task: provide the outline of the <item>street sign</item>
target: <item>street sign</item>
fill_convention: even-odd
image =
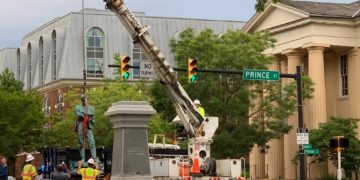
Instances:
[[[141,61],[140,64],[140,77],[143,78],[155,78],[155,73],[153,65],[151,61]]]
[[[306,128],[297,128],[297,133],[308,133],[308,129]]]
[[[312,149],[312,145],[310,144],[304,144],[303,147],[303,149]]]
[[[320,150],[318,149],[304,149],[304,153],[306,154],[310,154],[315,155],[313,154],[317,155],[320,154]]]
[[[297,144],[309,144],[309,140],[308,129],[306,128],[297,128]]]
[[[275,81],[280,79],[280,72],[278,71],[259,70],[250,69],[244,69],[243,72],[243,79],[246,80],[271,80]]]

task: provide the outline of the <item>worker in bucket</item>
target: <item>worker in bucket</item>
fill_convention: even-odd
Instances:
[[[200,102],[197,98],[195,101],[194,99],[194,103],[196,107],[198,112],[202,117],[204,120],[205,118],[205,111],[203,107],[202,107]],[[196,133],[196,137],[200,136],[203,132],[204,125],[202,123],[198,129],[197,128],[195,135]]]
[[[88,106],[87,97],[85,94],[82,94],[80,98],[81,98],[81,104],[80,104],[75,107],[75,111],[77,116],[76,123],[75,131],[77,132],[79,144],[80,144],[80,154],[82,162],[85,162],[85,153],[86,143],[88,143],[90,150],[91,155],[95,160],[96,158],[96,150],[95,141],[92,129],[93,129],[95,121],[95,109],[93,106],[89,105]]]
[[[202,107],[200,102],[197,98],[195,101],[194,99],[194,103],[196,107],[199,114],[205,119],[205,111],[203,107]]]

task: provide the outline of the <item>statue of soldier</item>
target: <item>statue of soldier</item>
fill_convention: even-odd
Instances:
[[[80,146],[80,155],[83,162],[85,162],[85,146],[87,142],[90,149],[91,155],[95,160],[96,158],[96,149],[95,142],[92,130],[95,122],[95,110],[93,106],[89,105],[88,106],[87,98],[85,94],[82,94],[80,98],[81,98],[81,104],[80,104],[75,107],[75,111],[77,116],[76,125],[76,129]],[[84,125],[87,126],[84,130]]]

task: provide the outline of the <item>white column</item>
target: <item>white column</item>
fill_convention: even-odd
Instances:
[[[265,156],[265,169],[267,176],[268,174],[268,179],[283,179],[284,177],[284,138],[282,137],[278,139],[272,139],[268,144],[270,147]],[[274,56],[274,60],[272,64],[268,69],[273,70],[280,71],[281,67],[280,58]]]
[[[296,167],[292,161],[293,157],[294,158],[299,146],[297,145],[296,140],[296,129],[298,126],[298,119],[297,110],[293,115],[288,118],[288,125],[293,127],[292,128],[288,134],[284,135],[284,161],[285,175],[285,179],[296,179],[299,173],[298,170],[297,165]],[[291,49],[283,52],[287,57],[287,73],[291,74],[295,74],[296,72],[296,66],[300,66],[302,64],[302,60],[303,54],[300,52]],[[288,79],[283,82],[287,83],[292,81],[294,80]]]
[[[317,129],[319,127],[319,123],[323,123],[327,122],[326,103],[325,79],[324,58],[324,54],[323,54],[325,47],[329,47],[328,45],[320,44],[316,44],[310,43],[312,44],[307,44],[302,47],[308,50],[309,76],[314,83],[314,89],[313,98],[309,100],[310,118],[310,123],[308,124],[309,128],[313,128]]]
[[[322,44],[309,43],[304,45],[303,48],[306,48],[308,52],[308,68],[309,76],[314,83],[314,87],[313,98],[308,100],[308,108],[309,118],[306,122],[308,123],[307,126],[310,129],[319,129],[319,124],[327,122],[326,96],[325,85],[325,76],[324,53],[324,49],[330,45]],[[316,164],[311,164],[311,170],[308,174],[310,178],[318,178],[324,175],[327,171],[327,166],[326,162]],[[308,159],[308,164],[315,159],[312,157]]]
[[[260,152],[261,148],[256,145],[255,144],[250,154],[250,179],[254,180],[255,179],[264,179],[265,177],[265,153],[262,153]]]

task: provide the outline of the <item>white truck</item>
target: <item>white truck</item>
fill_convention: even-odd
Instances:
[[[175,168],[177,172],[163,173],[164,175],[170,174],[174,175],[178,174],[178,179],[186,178],[186,180],[191,179],[197,180],[204,179],[208,180],[211,179],[238,179],[244,178],[240,175],[237,177],[224,173],[223,177],[220,172],[216,173],[216,169],[221,170],[221,167],[217,167],[215,159],[210,157],[210,147],[214,133],[218,127],[218,117],[206,117],[205,119],[198,113],[194,104],[178,81],[176,74],[174,70],[154,42],[148,31],[150,26],[142,26],[130,10],[128,9],[123,0],[104,0],[106,3],[106,7],[115,13],[131,35],[135,43],[139,43],[141,47],[146,53],[148,57],[152,62],[157,76],[164,86],[173,104],[178,116],[174,120],[182,125],[185,129],[186,135],[189,140],[188,147],[188,157],[170,160],[163,160],[157,164],[168,164],[168,168],[174,162],[178,168]],[[238,171],[241,175],[243,165],[240,165]],[[154,177],[165,178],[170,179],[170,176],[161,177],[154,174]],[[235,160],[240,164],[243,163],[239,160]],[[230,162],[232,160],[224,160]]]

